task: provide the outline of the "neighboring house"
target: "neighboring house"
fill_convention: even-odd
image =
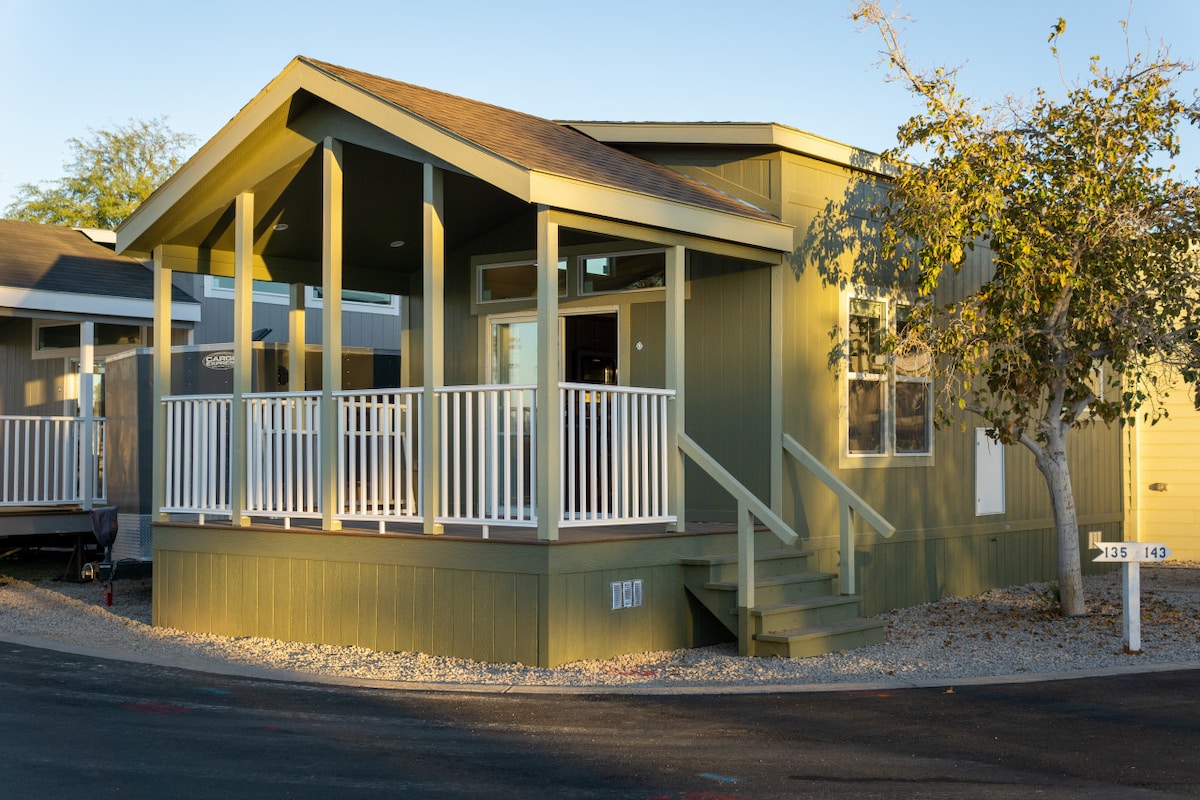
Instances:
[[[153,275],[144,263],[114,254],[114,234],[0,219],[0,510],[6,544],[45,543],[52,537],[91,532],[91,522],[84,510],[107,500],[106,457],[111,458],[103,405],[104,358],[129,348],[151,345],[154,301]],[[173,291],[172,341],[185,343],[193,325],[199,318],[199,306],[186,292]],[[91,403],[80,403],[80,396],[93,398]]]
[[[115,233],[0,219],[0,510],[5,512],[3,536],[51,534],[90,530],[90,523],[76,511],[88,505],[84,497],[75,448],[88,410],[80,405],[81,344],[92,337],[91,381],[97,441],[93,501],[118,504],[125,536],[118,537],[117,549],[130,556],[148,556],[148,548],[137,547],[142,520],[131,518],[137,486],[133,478],[143,454],[137,450],[138,415],[132,411],[111,421],[106,418],[106,398],[121,403],[131,386],[111,386],[106,379],[111,358],[154,345],[154,281],[148,264],[114,253]],[[182,350],[227,348],[227,320],[234,301],[217,277],[179,276],[172,291],[172,344]],[[362,293],[348,295],[344,315],[347,348],[400,348],[399,298]],[[256,287],[253,321],[261,341],[287,339],[289,306],[279,304],[279,288],[267,282]],[[304,303],[319,318],[320,300],[310,292]],[[319,328],[308,333],[308,340],[319,342]]]
[[[236,366],[232,392],[200,398],[170,396],[171,360],[155,352],[155,624],[234,635],[253,635],[545,665],[738,637],[742,653],[805,655],[879,640],[882,628],[863,614],[1055,575],[1053,525],[1043,481],[1025,452],[995,447],[969,418],[962,429],[932,430],[932,387],[916,362],[888,362],[878,350],[883,332],[904,321],[905,296],[866,279],[842,286],[834,272],[863,264],[873,239],[863,211],[878,197],[889,170],[869,153],[773,124],[558,123],[301,57],[293,61],[118,230],[118,250],[152,259],[161,285],[182,275],[220,277],[242,299],[227,322]],[[326,358],[319,391],[254,393],[248,368],[253,329],[248,300],[252,278],[288,284],[293,305],[315,286],[326,299],[348,290],[403,295],[402,388],[339,390],[340,375]],[[1081,525],[1116,540],[1122,533],[1120,433],[1099,426],[1072,437],[1072,467]],[[338,302],[325,302],[321,320],[323,350],[336,352],[345,343]],[[978,254],[949,292],[962,292],[987,276],[986,254]],[[165,322],[174,305],[160,292],[156,314]],[[846,351],[831,371],[831,335]],[[289,327],[289,351],[305,338]]]

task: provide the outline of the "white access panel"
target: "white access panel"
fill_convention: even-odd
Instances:
[[[977,516],[1001,514],[1005,511],[1004,445],[989,439],[986,428],[975,428],[975,512]]]

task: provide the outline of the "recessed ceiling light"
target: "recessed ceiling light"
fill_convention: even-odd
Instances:
[[[395,240],[390,243],[390,247],[395,248],[403,247],[406,243],[402,240]]]
[[[287,230],[290,226],[286,223],[281,223],[274,224],[273,229],[274,231],[281,232]]]

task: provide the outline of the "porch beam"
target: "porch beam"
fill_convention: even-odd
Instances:
[[[424,404],[420,445],[421,451],[423,533],[434,535],[443,533],[443,526],[436,521],[440,507],[440,412],[435,392],[444,385],[444,278],[445,264],[444,241],[444,172],[431,163],[424,163],[423,168],[423,329],[422,365]]]
[[[691,250],[772,265],[782,263],[783,255],[780,251],[706,238],[673,231],[647,227],[556,210],[550,212],[552,221],[561,227],[625,239],[630,239],[665,246],[681,246]]]
[[[306,390],[305,358],[306,354],[306,308],[307,286],[302,283],[293,283],[289,285],[288,340],[288,382],[287,391],[298,392]]]
[[[170,516],[159,511],[165,506],[167,473],[166,462],[166,415],[162,397],[169,395],[171,383],[171,329],[172,271],[163,264],[163,246],[158,246],[153,249],[153,281],[154,307],[152,363],[152,421],[151,440],[152,444],[151,517],[160,522],[168,521]]]
[[[167,245],[163,247],[165,265],[175,271],[193,274],[204,274],[230,277],[234,275],[236,255],[230,251],[179,245]],[[253,279],[288,283],[312,280],[312,276],[319,274],[320,264],[315,260],[294,259],[275,256],[266,259],[260,254],[251,254]]]
[[[550,210],[542,205],[537,212],[537,389],[535,403],[536,470],[538,539],[551,541],[559,539],[559,523],[561,514],[560,455],[562,412],[559,385],[558,225],[552,221]]]
[[[336,519],[339,479],[338,460],[341,444],[339,439],[334,393],[341,388],[343,230],[343,213],[344,179],[342,143],[328,136],[322,147],[322,281],[323,300],[322,323],[322,380],[320,414],[320,455],[321,463],[320,498],[323,529],[329,531],[341,530],[341,521]]]
[[[665,297],[665,378],[666,388],[675,391],[674,401],[667,404],[667,497],[669,513],[675,516],[674,530],[681,532],[686,530],[684,458],[679,446],[679,435],[685,432],[685,276],[686,251],[682,246],[672,246],[666,252]]]
[[[230,486],[231,521],[234,526],[246,526],[251,522],[244,512],[248,503],[246,452],[246,434],[247,416],[243,395],[252,391],[252,327],[253,293],[252,260],[254,213],[254,195],[243,191],[235,199],[235,262],[233,323],[234,364],[230,438],[231,442]]]

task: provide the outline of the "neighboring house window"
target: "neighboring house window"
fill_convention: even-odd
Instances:
[[[347,289],[342,292],[343,310],[370,313],[399,314],[399,299],[397,295]],[[283,283],[253,280],[254,301],[263,303],[285,305],[289,304],[289,284]],[[234,295],[234,278],[225,276],[209,276],[205,277],[205,296],[232,299]],[[306,308],[322,308],[322,288],[306,286]]]
[[[67,323],[35,321],[33,329],[33,358],[56,358],[78,356],[81,342],[80,323]],[[147,340],[145,327],[135,325],[103,323],[94,323],[94,351],[101,355],[109,355],[142,345]]]
[[[888,333],[903,332],[909,306],[884,297],[854,296],[849,298],[846,323],[847,382],[846,451],[849,456],[929,456],[932,451],[932,387],[928,357],[923,354],[907,354],[890,357],[884,353],[883,344]]]

